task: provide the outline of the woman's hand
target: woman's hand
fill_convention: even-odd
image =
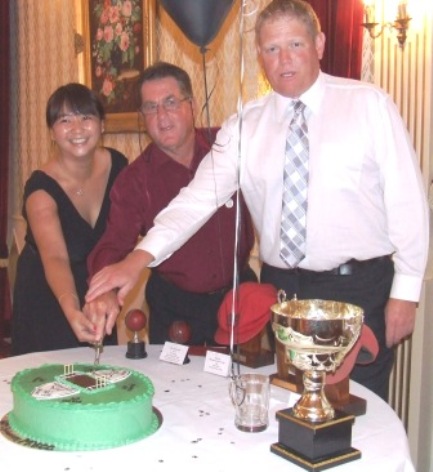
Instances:
[[[98,335],[96,325],[84,315],[84,313],[77,308],[66,311],[65,315],[75,335],[80,342],[86,342],[92,344],[98,343],[101,339]]]

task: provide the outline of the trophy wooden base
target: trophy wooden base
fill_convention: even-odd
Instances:
[[[274,364],[275,358],[272,334],[272,331],[268,323],[261,332],[247,342],[236,345],[234,349],[233,357],[233,361],[252,368],[258,368]],[[206,356],[208,350],[219,352],[226,354],[230,354],[230,350],[228,346],[214,345],[216,346],[206,345],[201,346],[191,345],[189,347],[188,354],[195,356]]]
[[[276,417],[279,423],[279,430],[278,443],[271,444],[271,451],[307,470],[313,472],[320,471],[361,458],[361,452],[351,446],[351,430],[354,420],[354,416],[337,411],[334,419],[321,423],[312,423],[296,418],[292,412],[292,408],[277,411]]]
[[[240,364],[255,368],[256,368],[274,364],[274,353],[263,349],[255,350],[249,350],[244,347],[245,345],[241,344],[233,355],[233,360]],[[206,356],[207,351],[212,351],[228,354],[231,352],[227,346],[189,346],[188,354],[194,356]]]
[[[225,354],[229,354],[229,348],[225,346],[221,346],[215,345],[217,346],[207,345],[190,345],[188,348],[188,354],[192,356],[206,356],[208,351],[221,352],[219,353]]]
[[[145,350],[145,343],[142,341],[137,342],[129,341],[128,340],[127,347],[126,357],[132,359],[139,359],[146,358],[147,354]]]
[[[349,393],[342,398],[338,396],[339,390],[338,392],[339,384],[333,385],[325,385],[325,394],[328,399],[334,408],[334,409],[339,410],[349,415],[360,416],[365,414],[367,407],[367,403],[365,399]],[[347,390],[343,387],[345,394]],[[335,389],[335,393],[333,393]]]
[[[252,352],[244,349],[240,346],[239,352],[235,352],[232,359],[240,363],[239,364],[247,366],[253,368],[257,368],[265,366],[274,364],[274,353],[270,351],[262,350],[257,351],[259,352]]]
[[[275,360],[274,347],[271,327],[268,323],[255,337],[244,343],[238,345],[233,355],[233,360],[239,363],[239,364],[247,366],[251,368],[256,368],[273,365]]]
[[[302,393],[304,389],[302,377],[302,371],[298,371],[293,374],[288,374],[282,379],[278,373],[272,374],[270,376],[270,380],[271,384],[278,386],[296,393]]]

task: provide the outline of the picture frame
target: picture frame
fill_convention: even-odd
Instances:
[[[137,84],[141,71],[154,62],[156,46],[155,30],[156,12],[156,0],[81,0],[82,31],[84,59],[82,63],[84,69],[83,73],[84,83],[100,97],[106,111],[105,128],[105,133],[116,133],[139,132],[140,126],[139,106]]]

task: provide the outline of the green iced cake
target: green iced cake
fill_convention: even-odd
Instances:
[[[12,380],[13,408],[8,417],[10,428],[21,437],[35,442],[49,445],[58,450],[93,450],[110,448],[120,446],[139,440],[155,432],[159,424],[152,407],[154,387],[150,379],[138,372],[124,368],[109,366],[95,366],[91,364],[76,364],[70,365],[46,364],[36,368],[23,370],[15,375]]]

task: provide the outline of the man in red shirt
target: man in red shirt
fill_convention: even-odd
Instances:
[[[187,73],[175,65],[161,62],[146,68],[140,79],[141,112],[144,120],[145,128],[152,141],[142,154],[120,174],[111,191],[111,209],[105,233],[88,258],[88,267],[90,277],[104,267],[122,260],[135,246],[137,242],[153,225],[154,218],[192,179],[202,158],[208,153],[215,138],[216,129],[199,129],[194,127],[195,104],[190,79]],[[173,321],[186,321],[192,330],[189,344],[215,344],[214,336],[217,326],[217,312],[225,294],[233,285],[234,253],[236,229],[236,200],[235,195],[218,210],[215,201],[215,213],[187,243],[158,266],[153,268],[146,286],[146,300],[150,311],[149,330],[149,343],[162,343],[169,339],[168,331]],[[237,261],[241,280],[255,280],[255,275],[247,263],[254,241],[253,226],[246,206],[241,198],[241,219]],[[113,326],[119,309],[113,292],[88,304],[85,309],[91,318],[105,311],[108,329]]]

